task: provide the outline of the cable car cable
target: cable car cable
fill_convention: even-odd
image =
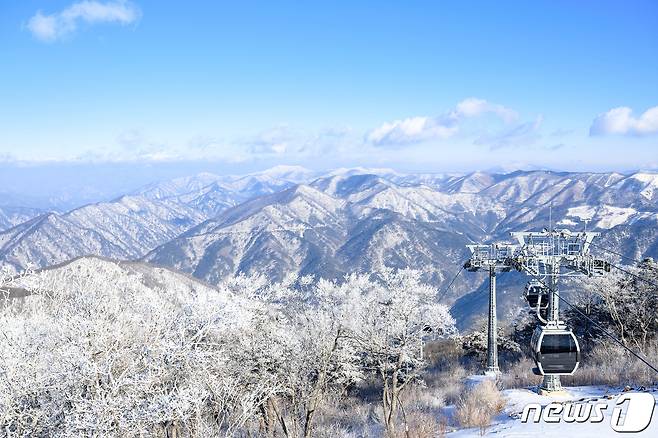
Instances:
[[[619,266],[609,262],[607,262],[610,266],[610,267],[614,268],[631,276],[646,283],[658,288],[658,283],[652,281],[639,275],[638,275]],[[577,269],[576,268],[567,266],[567,268],[572,270],[573,271],[577,271]]]
[[[614,267],[616,269],[629,275],[645,282],[657,288],[658,288],[658,283],[654,282],[636,274],[632,273],[632,272],[618,266],[611,263],[610,262],[610,266]]]
[[[574,305],[561,296],[556,291],[552,289],[537,276],[529,271],[526,271],[532,276],[541,283],[556,297],[589,321],[603,333],[614,341],[658,374],[658,367],[654,366],[641,356],[628,347],[620,340],[605,329],[599,324],[584,313]]]
[[[618,270],[634,277],[658,288],[658,283],[654,282],[627,270],[619,266],[612,263],[608,262],[610,266]],[[591,242],[590,245],[604,250],[611,253],[627,259],[634,262],[639,264],[644,262],[643,261],[630,257],[604,247],[600,245],[595,244]]]
[[[610,253],[634,262],[639,264],[644,262],[643,260],[639,260],[629,256],[624,255],[620,253],[609,249],[600,245],[591,242],[590,245],[601,249]],[[612,263],[608,263],[613,267],[619,270],[644,281],[654,286],[658,287],[658,283],[652,282],[652,281],[637,275],[622,268]]]
[[[601,245],[590,242],[589,245],[593,247],[599,248],[605,251],[618,256],[625,259],[638,263],[642,263],[643,261],[634,258],[615,251],[605,247]]]
[[[438,296],[437,300],[441,300],[443,298],[450,288],[453,285],[457,278],[464,269],[464,268],[463,264],[462,264],[456,274],[448,285],[443,291],[438,294]]]

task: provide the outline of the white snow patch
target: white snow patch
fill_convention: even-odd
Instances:
[[[636,173],[630,177],[646,185],[640,194],[647,199],[651,200],[656,190],[658,190],[658,174],[650,173]]]
[[[609,229],[626,222],[634,215],[638,212],[632,208],[626,208],[616,207],[605,205],[601,207],[598,213],[600,219],[596,226],[602,229]]]
[[[573,207],[568,209],[565,219],[561,220],[558,224],[567,225],[576,225],[574,221],[568,218],[578,218],[581,220],[589,220],[596,219],[595,227],[602,229],[610,229],[616,226],[627,222],[637,215],[638,211],[632,208],[617,207],[609,205],[602,205],[598,207],[585,205],[583,206]]]
[[[568,209],[567,216],[580,218],[582,220],[589,220],[593,218],[596,212],[596,208],[591,206],[584,205],[584,206],[573,207]]]
[[[599,386],[592,387],[573,387],[567,388],[568,394],[557,397],[541,396],[529,389],[510,389],[503,392],[507,400],[507,405],[503,413],[494,419],[492,426],[486,430],[485,436],[506,437],[549,437],[562,438],[576,436],[580,438],[594,438],[619,437],[624,435],[613,430],[610,425],[611,418],[617,397],[621,394],[621,389]],[[567,423],[563,421],[556,423],[546,423],[542,421],[538,423],[521,423],[520,415],[527,404],[538,403],[544,406],[552,402],[590,403],[590,404],[605,403],[609,406],[603,411],[605,418],[601,423]],[[658,437],[658,409],[655,409],[650,425],[641,433],[626,434],[635,437]],[[479,428],[457,430],[447,435],[452,438],[473,437],[481,436]],[[454,406],[444,408],[444,415],[451,416]],[[651,391],[658,404],[658,390],[654,387]]]
[[[578,225],[578,223],[570,219],[565,218],[558,222],[557,221],[557,225],[570,226],[574,226]]]

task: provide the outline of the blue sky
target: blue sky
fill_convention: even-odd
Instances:
[[[627,170],[658,168],[658,3],[654,1],[349,2],[93,1],[0,1],[0,157],[7,163],[165,163],[188,162],[215,171],[254,170],[282,163],[318,168],[342,166],[386,166],[402,170],[457,171],[543,167],[566,170]]]

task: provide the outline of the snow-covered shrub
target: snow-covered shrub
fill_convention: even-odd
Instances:
[[[313,436],[326,437],[377,437],[382,435],[381,431],[382,427],[377,421],[379,411],[376,406],[357,396],[351,395],[346,397],[337,397],[324,400],[324,404],[318,415],[316,427],[314,429]]]
[[[420,282],[420,273],[414,270],[385,271],[377,282],[364,275],[350,275],[341,283],[322,280],[314,282],[307,278],[288,277],[282,284],[265,287],[254,294],[279,309],[286,324],[301,342],[300,361],[297,368],[289,370],[288,375],[296,377],[295,391],[286,395],[291,414],[285,429],[303,430],[305,436],[310,436],[313,418],[327,390],[344,390],[367,374],[379,379],[382,390],[383,421],[390,433],[394,428],[398,408],[402,403],[399,395],[410,384],[420,380],[420,373],[424,366],[423,345],[425,341],[451,335],[456,331],[447,307],[436,302],[437,290]],[[279,423],[287,421],[280,416]]]
[[[572,376],[563,377],[564,384],[572,386],[589,385],[630,386],[634,387],[643,386],[653,386],[658,384],[658,377],[654,371],[616,344],[607,344],[603,343],[594,347],[584,359],[576,373]],[[658,342],[654,340],[648,342],[641,352],[650,363],[658,363]]]
[[[458,401],[462,394],[464,389],[464,381],[468,375],[480,372],[480,368],[474,369],[466,369],[462,363],[462,351],[458,336],[454,339],[450,339],[432,343],[428,345],[427,356],[430,363],[423,376],[423,380],[427,386],[427,391],[447,405],[454,404]]]
[[[542,377],[535,375],[531,370],[536,366],[532,359],[525,357],[515,362],[502,364],[503,365],[501,369],[502,372],[499,378],[500,385],[505,389],[514,388],[536,386],[542,382]]]
[[[457,404],[455,414],[456,418],[463,427],[478,427],[482,436],[491,424],[493,417],[501,412],[505,406],[505,399],[492,380],[486,380],[470,388],[463,396]]]
[[[182,286],[180,281],[145,278],[138,272],[127,273],[119,264],[97,259],[82,259],[62,269],[47,270],[18,280],[34,294],[20,300],[5,300],[0,310],[0,431],[9,436],[166,436],[171,437],[226,436],[260,433],[265,435],[312,436],[317,417],[326,425],[324,414],[358,381],[367,376],[379,376],[384,388],[382,394],[387,427],[393,423],[403,388],[419,379],[423,364],[422,341],[454,332],[454,323],[445,306],[435,304],[435,290],[420,283],[418,274],[410,271],[389,272],[383,281],[374,281],[365,276],[352,276],[339,283],[294,276],[272,285],[260,277],[237,277],[217,287]],[[372,423],[373,408],[360,407],[361,423]]]
[[[436,414],[424,411],[411,411],[406,417],[405,431],[397,431],[395,436],[401,438],[435,438],[445,436],[447,427],[444,419],[439,418]]]
[[[268,309],[269,314],[263,314],[252,334],[240,337],[249,345],[234,345],[234,349],[241,362],[249,364],[248,371],[258,383],[268,378],[277,389],[266,401],[261,411],[266,432],[272,433],[280,427],[285,435],[310,436],[317,411],[328,393],[332,391],[343,391],[362,377],[357,351],[346,336],[349,303],[342,299],[341,289],[333,283],[324,281],[314,282],[311,278],[290,276],[279,284],[269,284],[257,281],[250,282],[240,278],[230,280],[230,288],[241,283],[249,284],[241,291],[247,293],[249,298]],[[271,363],[265,364],[252,362],[261,355]],[[253,344],[260,347],[260,351],[254,351]]]

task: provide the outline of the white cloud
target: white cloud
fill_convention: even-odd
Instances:
[[[290,151],[291,146],[291,142],[295,141],[296,135],[289,127],[284,125],[285,126],[279,126],[263,131],[254,138],[247,140],[248,148],[249,152],[256,155],[280,155]]]
[[[379,145],[388,144],[397,144],[414,143],[433,138],[446,138],[451,136],[457,132],[457,127],[454,122],[446,121],[441,122],[437,119],[433,119],[428,117],[414,117],[385,123],[368,133],[367,140],[372,143]]]
[[[85,0],[71,5],[62,11],[48,15],[39,11],[27,22],[27,28],[37,39],[47,42],[53,42],[63,38],[68,35],[73,34],[81,23],[93,24],[102,23],[116,23],[126,25],[135,22],[141,15],[139,8],[133,3],[122,0],[106,2],[101,2],[93,0]]]
[[[459,131],[459,122],[465,119],[491,114],[495,115],[506,123],[514,121],[518,116],[516,112],[502,105],[492,103],[482,99],[474,98],[467,98],[457,104],[455,108],[445,114],[435,117],[420,116],[387,122],[369,132],[366,136],[367,141],[376,145],[399,145],[411,143],[417,143],[432,139],[451,137]]]
[[[475,117],[487,113],[491,113],[496,115],[506,122],[509,123],[517,119],[519,115],[514,111],[502,105],[491,103],[485,100],[477,98],[467,98],[459,103],[456,107],[455,112],[456,116],[469,117]]]
[[[645,135],[658,133],[658,105],[648,109],[637,118],[633,116],[631,107],[620,107],[614,108],[596,117],[593,122],[590,128],[590,135],[607,135],[611,134],[624,135]]]

